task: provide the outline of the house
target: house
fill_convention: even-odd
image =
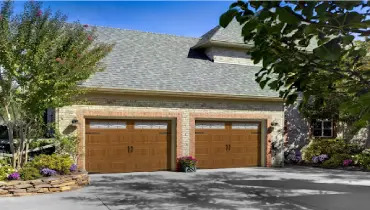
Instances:
[[[56,110],[55,117],[61,132],[65,134],[75,134],[81,139],[81,152],[83,156],[79,159],[78,166],[90,172],[105,173],[143,171],[176,170],[176,158],[189,155],[196,157],[199,161],[198,168],[223,168],[257,166],[281,166],[283,161],[281,146],[284,140],[281,130],[284,125],[284,106],[283,101],[276,92],[266,89],[262,90],[255,81],[255,73],[259,71],[261,65],[254,65],[249,56],[244,52],[251,46],[244,44],[238,23],[234,22],[225,29],[218,26],[208,32],[200,38],[192,38],[161,34],[101,27],[97,29],[98,41],[116,44],[113,50],[104,60],[106,67],[105,72],[98,72],[81,85],[92,90],[84,96],[88,103],[64,107]]]

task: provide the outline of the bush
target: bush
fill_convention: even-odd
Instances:
[[[182,168],[191,167],[195,167],[197,162],[197,160],[191,156],[183,156],[185,157],[181,157],[177,159],[178,163]]]
[[[343,139],[312,139],[309,144],[302,148],[302,151],[301,149],[303,159],[307,161],[312,161],[312,157],[318,156],[322,154],[326,154],[330,157],[335,154],[355,154],[360,153],[361,149],[358,145],[354,144],[350,144],[346,143]]]
[[[56,171],[48,168],[45,168],[41,170],[40,173],[42,175],[47,177],[50,176],[54,176],[58,173]]]
[[[333,154],[330,158],[330,159],[323,162],[322,167],[327,168],[334,168],[341,167],[343,164],[344,160],[351,159],[351,155],[341,153],[343,154]]]
[[[368,170],[370,170],[370,153],[369,155],[368,151],[363,151],[363,152],[354,156],[354,163],[357,165],[359,165]]]
[[[27,164],[31,167],[35,168],[39,171],[45,168],[51,169],[56,171],[60,173],[61,174],[68,174],[70,171],[70,167],[73,163],[72,159],[67,155],[58,155],[54,154],[50,155],[43,155],[43,154],[36,157],[30,162]]]
[[[29,166],[27,166],[23,167],[20,171],[20,176],[22,179],[23,180],[32,180],[37,179],[42,177],[39,170],[37,168]]]
[[[3,165],[1,166],[0,167],[0,181],[4,181],[8,179],[8,176],[14,172],[16,172],[16,170],[15,169],[8,165]]]

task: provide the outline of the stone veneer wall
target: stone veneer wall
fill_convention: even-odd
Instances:
[[[91,103],[88,105],[75,105],[59,109],[56,114],[56,119],[59,124],[60,131],[64,134],[76,133],[84,142],[84,130],[85,118],[140,118],[173,119],[176,123],[176,157],[193,154],[194,140],[194,136],[191,135],[195,118],[199,119],[230,120],[234,119],[239,120],[256,119],[268,122],[268,123],[275,122],[282,128],[284,120],[284,112],[283,103],[279,102],[235,100],[183,98],[165,97],[136,96],[112,94],[90,94],[85,97]],[[267,133],[266,158],[266,163],[268,167],[272,164],[269,155],[270,144],[272,139],[277,139],[282,145],[283,141],[279,133]],[[77,128],[70,125],[73,119],[78,119],[79,121]],[[83,158],[80,158],[79,167],[84,167]],[[84,152],[84,146],[82,142],[81,149]],[[281,159],[281,156],[276,159]]]
[[[0,182],[0,196],[6,197],[13,196],[21,196],[39,194],[68,191],[71,190],[76,189],[89,184],[89,178],[87,173],[68,175],[57,177],[52,177],[34,180],[28,181],[18,181]]]

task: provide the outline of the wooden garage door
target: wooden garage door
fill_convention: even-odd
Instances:
[[[261,131],[259,122],[218,122],[196,121],[195,138],[195,155],[198,160],[198,168],[227,168],[238,167],[259,166],[261,162],[261,154],[260,135]]]
[[[87,171],[95,173],[115,173],[124,172],[147,171],[170,170],[171,143],[170,122],[166,121],[130,120],[104,120],[90,119],[86,120],[85,151],[85,162]]]

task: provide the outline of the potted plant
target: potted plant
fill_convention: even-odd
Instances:
[[[191,156],[185,156],[177,159],[178,165],[179,165],[179,169],[183,172],[189,173],[190,172],[196,172],[196,166],[197,160]]]

